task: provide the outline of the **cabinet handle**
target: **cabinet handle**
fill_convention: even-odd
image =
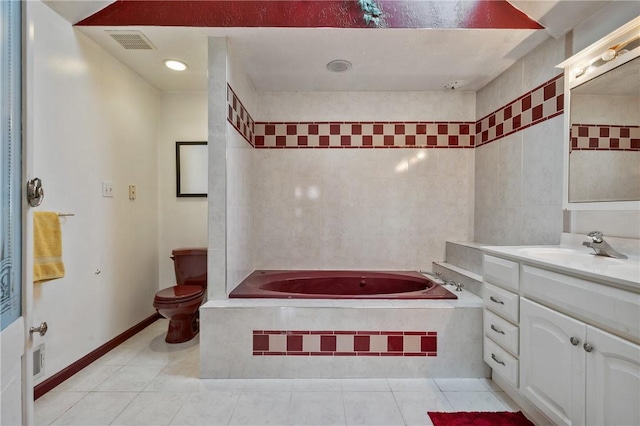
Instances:
[[[505,333],[505,332],[497,328],[495,325],[491,324],[490,328],[497,333],[504,335]]]
[[[571,337],[570,339],[570,343],[574,346],[577,346],[580,342],[580,340],[579,339],[575,337]]]
[[[504,366],[506,366],[506,364],[502,361],[499,359],[498,359],[496,355],[492,353],[491,356],[494,361]]]
[[[593,348],[593,346],[588,343],[584,343],[583,347],[586,352],[592,352]]]
[[[504,305],[504,302],[500,300],[499,300],[492,296],[490,296],[490,300],[494,302],[495,303]]]

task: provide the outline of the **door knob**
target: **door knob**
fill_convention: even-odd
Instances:
[[[577,346],[580,342],[580,340],[579,339],[575,337],[571,337],[570,339],[570,343],[574,346]]]
[[[593,348],[589,343],[585,343],[583,346],[584,350],[587,352],[592,352]]]
[[[30,334],[37,332],[41,335],[39,336],[44,336],[46,333],[48,329],[48,326],[46,322],[42,322],[39,327],[35,327],[31,326],[29,330]]]
[[[44,197],[44,192],[41,179],[37,178],[30,179],[27,183],[27,201],[31,207],[35,207],[39,206],[42,202]]]

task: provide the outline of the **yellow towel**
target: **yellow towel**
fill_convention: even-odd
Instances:
[[[34,212],[34,282],[41,282],[64,277],[65,271],[62,259],[62,239],[60,221],[57,213],[53,212]]]

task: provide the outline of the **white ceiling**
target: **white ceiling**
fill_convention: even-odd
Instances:
[[[243,65],[257,91],[422,91],[445,90],[444,85],[454,81],[468,81],[459,90],[478,90],[539,44],[549,37],[550,30],[452,29],[387,29],[209,28],[175,27],[77,27],[76,28],[161,91],[205,91],[207,70],[207,36],[228,37],[231,51]],[[537,14],[555,25],[553,33],[563,34],[569,29],[557,24],[564,15],[571,15],[570,26],[577,19],[584,20],[608,2],[574,1],[513,1],[513,4],[535,19]],[[111,2],[48,0],[48,4],[72,23],[90,15]],[[112,39],[105,30],[121,30],[139,29],[155,46],[157,50],[126,50]],[[340,74],[327,72],[325,66],[332,59],[347,59],[354,65],[348,72]],[[167,58],[181,59],[189,65],[187,72],[177,73],[165,68],[162,63]]]

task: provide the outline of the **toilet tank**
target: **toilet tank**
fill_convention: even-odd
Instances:
[[[177,285],[198,285],[206,287],[207,283],[207,248],[180,248],[172,250],[172,259],[173,259]]]

